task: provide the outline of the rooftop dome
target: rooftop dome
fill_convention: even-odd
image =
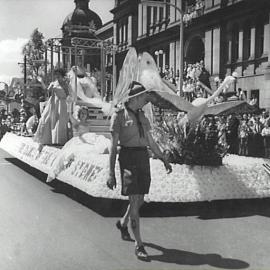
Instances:
[[[89,9],[89,0],[75,0],[75,4],[76,4],[75,10],[66,17],[63,23],[62,29],[63,31],[67,30],[67,27],[72,26],[85,26],[90,27],[91,30],[95,30],[99,29],[102,25],[102,21],[100,17],[93,11]]]

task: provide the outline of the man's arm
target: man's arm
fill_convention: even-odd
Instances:
[[[107,186],[111,189],[115,188],[116,186],[115,169],[115,165],[117,153],[117,147],[119,139],[119,133],[115,132],[112,132],[111,141],[111,145],[109,151],[109,174],[107,182]]]
[[[170,164],[165,157],[164,157],[162,152],[157,144],[154,140],[149,130],[147,133],[147,137],[148,143],[150,148],[157,158],[158,158],[163,162],[166,169],[167,173],[171,173],[172,172],[172,168]]]

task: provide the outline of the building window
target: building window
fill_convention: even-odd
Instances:
[[[243,60],[248,60],[250,56],[251,40],[251,27],[249,22],[246,22],[244,26],[243,37]]]
[[[232,30],[232,62],[236,62],[239,57],[239,28],[238,24],[234,24]]]
[[[255,43],[255,56],[256,58],[260,58],[262,55],[264,51],[264,23],[262,21],[258,21],[256,25],[256,33],[255,38],[256,36]]]

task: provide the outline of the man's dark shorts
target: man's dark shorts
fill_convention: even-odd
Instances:
[[[122,189],[121,193],[125,196],[137,194],[149,194],[150,182],[151,182],[150,169],[149,155],[146,147],[121,147],[119,155],[120,170],[121,172]]]

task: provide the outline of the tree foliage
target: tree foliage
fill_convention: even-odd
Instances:
[[[32,33],[28,42],[23,46],[22,51],[23,56],[26,56],[27,65],[26,66],[27,76],[31,78],[31,79],[37,76],[44,69],[45,65],[44,60],[45,62],[44,55],[45,47],[43,34],[36,28]]]

